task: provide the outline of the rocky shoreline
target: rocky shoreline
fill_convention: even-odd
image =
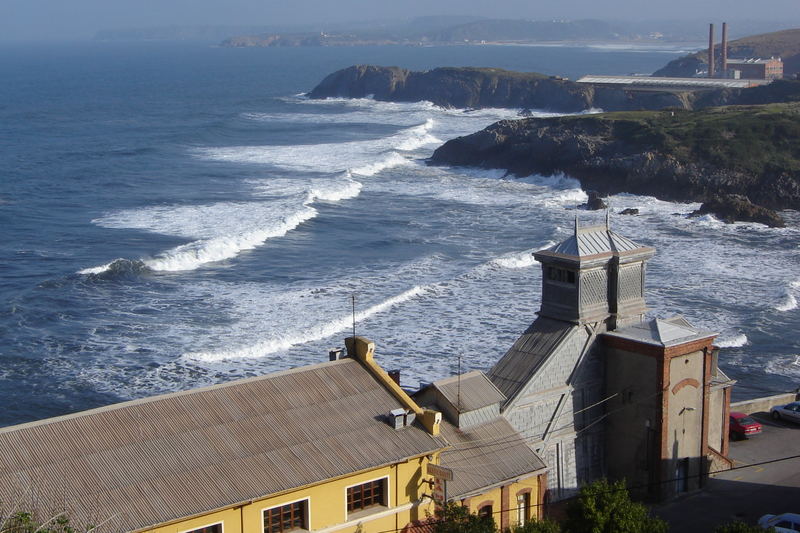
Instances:
[[[434,152],[429,163],[503,169],[520,176],[536,173],[546,175],[562,173],[579,179],[583,189],[597,191],[602,195],[625,192],[652,196],[671,201],[708,202],[704,209],[718,215],[724,220],[754,220],[775,226],[783,225],[776,209],[800,209],[800,164],[792,144],[793,133],[782,128],[797,120],[790,116],[800,111],[795,104],[767,113],[760,109],[740,109],[737,114],[714,110],[676,114],[672,112],[650,112],[646,115],[618,113],[574,117],[538,118],[498,122],[479,132],[448,141]],[[759,132],[759,144],[742,137],[749,128]],[[714,200],[724,195],[738,195],[736,202]],[[718,129],[716,138],[706,129],[711,122]],[[750,156],[766,149],[768,143],[774,152]],[[772,136],[786,135],[784,146]],[[785,167],[777,163],[783,157]]]
[[[493,68],[444,67],[422,72],[393,67],[366,65],[355,65],[330,74],[308,94],[308,98],[317,99],[333,97],[361,98],[370,97],[380,101],[408,102],[429,101],[439,106],[454,108],[480,108],[491,107],[546,110],[567,113],[573,113],[595,108],[607,110],[633,110],[675,108],[688,109],[692,107],[693,93],[651,92],[633,92],[618,88],[598,87],[538,73],[525,73]]]

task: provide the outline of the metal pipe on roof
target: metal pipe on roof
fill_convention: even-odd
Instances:
[[[713,78],[715,73],[714,62],[715,51],[714,48],[714,25],[712,22],[709,27],[709,36],[708,59],[708,77]]]

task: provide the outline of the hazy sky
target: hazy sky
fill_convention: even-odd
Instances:
[[[405,19],[422,15],[476,15],[497,18],[525,18],[532,19],[555,18],[587,18],[648,20],[661,18],[680,19],[695,17],[705,20],[729,19],[784,20],[788,17],[800,21],[800,0],[771,0],[767,2],[754,2],[750,0],[520,0],[264,0],[0,0],[0,40],[89,39],[100,29],[138,28],[177,25],[273,25],[390,18]]]

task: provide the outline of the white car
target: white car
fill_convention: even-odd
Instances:
[[[773,419],[778,420],[785,420],[800,423],[800,402],[794,402],[780,406],[775,406],[770,409],[770,413]]]
[[[784,514],[776,515],[768,514],[761,517],[758,521],[758,525],[764,529],[774,528],[774,531],[778,533],[785,533],[800,532],[800,514],[790,513],[782,513]]]

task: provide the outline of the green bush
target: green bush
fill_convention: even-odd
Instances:
[[[578,498],[570,503],[567,508],[567,519],[564,524],[564,530],[570,533],[665,533],[668,529],[668,525],[663,520],[650,516],[646,507],[642,504],[631,501],[624,480],[611,483],[604,479],[585,486],[580,490]]]

